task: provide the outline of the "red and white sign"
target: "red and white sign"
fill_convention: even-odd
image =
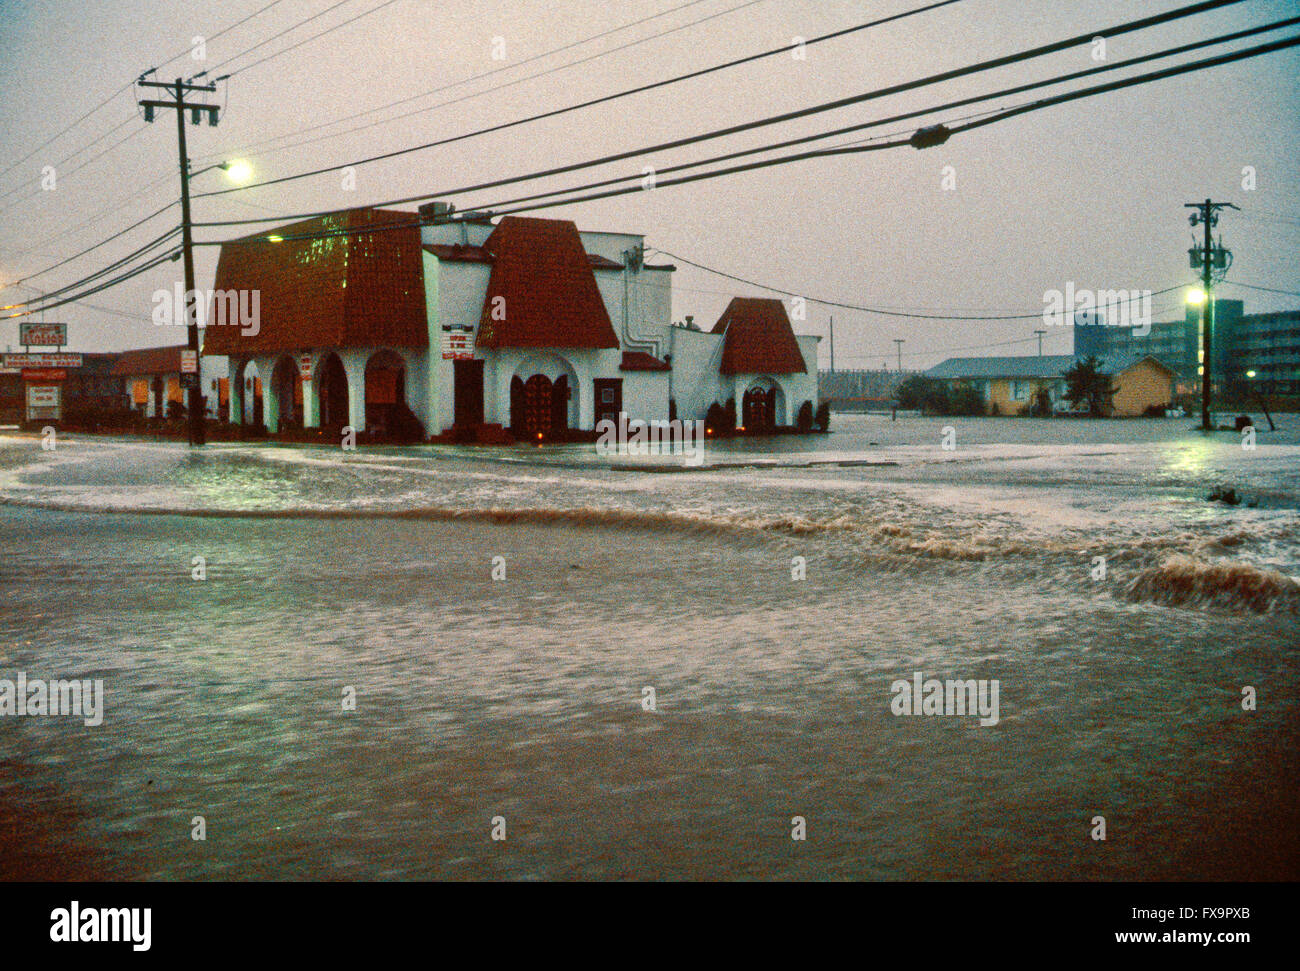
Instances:
[[[80,368],[83,362],[82,355],[78,353],[5,353],[3,357],[3,366],[7,368],[39,368],[43,367],[66,368]]]
[[[198,374],[198,352],[191,349],[182,349],[181,354],[181,362],[180,366],[182,374]]]
[[[300,355],[298,362],[300,377],[303,382],[311,381],[312,373],[312,360],[309,354]]]
[[[473,344],[474,335],[472,329],[444,326],[442,336],[442,359],[447,360],[470,360],[474,359]]]
[[[68,377],[65,369],[41,368],[25,368],[21,370],[22,381],[30,383],[41,383],[62,382]]]
[[[67,344],[67,324],[63,323],[26,322],[19,324],[19,343],[25,347],[33,346],[40,347],[53,347],[58,348]]]

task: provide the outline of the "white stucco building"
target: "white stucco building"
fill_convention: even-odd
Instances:
[[[365,209],[273,229],[222,247],[215,290],[260,290],[260,318],[255,328],[222,325],[214,306],[205,335],[205,351],[228,359],[230,421],[252,423],[255,406],[270,432],[289,427],[351,427],[414,437],[551,439],[594,430],[598,421],[626,412],[630,419],[704,418],[711,405],[733,401],[739,421],[751,430],[794,424],[801,403],[818,404],[816,337],[795,337],[780,300],[735,299],[710,333],[672,326],[672,266],[644,263],[644,237],[625,233],[581,232],[569,220],[455,215],[437,202],[413,213]]]

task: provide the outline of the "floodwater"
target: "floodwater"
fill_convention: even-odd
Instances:
[[[173,442],[69,435],[44,452],[38,436],[0,435],[0,677],[103,679],[103,724],[72,717],[0,716],[0,877],[142,879],[1294,879],[1299,875],[1300,417],[1286,415],[1249,450],[1230,432],[1203,438],[1188,419],[1115,422],[836,416],[833,435],[709,443],[704,467],[682,467],[680,459],[600,458],[591,447],[367,450],[217,444],[194,456]],[[894,684],[915,676],[999,683],[997,724],[969,715],[893,715]],[[1207,502],[1214,486],[1235,488],[1240,505]]]

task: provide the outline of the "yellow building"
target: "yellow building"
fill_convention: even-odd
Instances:
[[[1150,355],[1130,361],[1112,376],[1111,414],[1126,417],[1143,415],[1151,406],[1168,407],[1172,402],[1172,393],[1175,375],[1173,370]]]
[[[1071,408],[1066,398],[1067,383],[1064,375],[1081,359],[1073,355],[1039,355],[1014,357],[952,358],[925,372],[926,376],[952,385],[965,384],[974,388],[981,396],[988,414],[1016,415],[1028,412],[1041,389],[1046,389],[1055,412],[1069,412]],[[1122,417],[1140,416],[1153,406],[1167,406],[1172,403],[1174,371],[1150,355],[1123,360],[1101,360],[1101,372],[1111,377],[1111,391],[1107,414]]]

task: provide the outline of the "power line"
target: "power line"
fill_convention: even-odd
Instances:
[[[779,288],[741,277],[691,260],[666,250],[656,249],[654,251],[673,260],[746,285],[825,306],[887,316],[933,320],[997,321],[1010,320],[1043,320],[1043,313],[1041,309],[1028,314],[994,315],[925,314],[901,311],[830,300]],[[1153,292],[1152,296],[1170,292],[1182,287],[1172,287]]]
[[[606,156],[585,162],[534,172],[529,176],[486,183],[457,191],[471,191],[561,174],[697,143],[785,122],[907,91],[1053,53],[1087,42],[1099,34],[1112,36],[1138,30],[1205,11],[1237,3],[1242,0],[1205,0],[1197,4],[1112,27],[1103,31],[1092,31],[1050,44],[845,98],[729,127]],[[349,164],[358,165],[461,140],[533,119],[523,119],[517,121],[362,160]],[[330,167],[242,187],[253,188],[292,180],[348,167],[348,165]],[[249,225],[270,220],[212,221],[198,225]],[[314,218],[348,211],[344,209],[302,214],[293,218]],[[432,198],[431,194],[378,204],[392,205]],[[228,189],[201,194],[216,195],[240,190]],[[550,116],[551,112],[533,118]]]
[[[418,145],[353,161],[242,186],[201,194],[208,196],[248,190],[328,173],[393,158],[542,120],[709,74],[755,60],[790,51],[793,45],[784,45],[778,48],[659,81],[638,86],[530,116]],[[665,144],[660,148],[670,148],[711,137],[717,137],[825,111],[896,92],[886,88],[878,94],[871,94],[735,127],[706,136]],[[861,30],[912,16],[962,0],[942,0],[931,4],[854,27],[849,30]],[[1237,3],[1243,0],[1207,0],[1194,6],[1207,8]],[[899,91],[947,79],[946,74],[898,88]],[[843,35],[842,31],[806,42],[813,43]],[[607,160],[618,160],[634,153],[612,156]],[[1066,47],[1079,41],[1074,38]],[[997,66],[996,62],[988,62],[990,66]]]
[[[85,220],[64,229],[55,235],[44,238],[39,245],[8,251],[11,256],[19,256],[41,250],[49,244],[101,219],[105,216],[122,208],[170,179],[174,178],[174,174],[170,172],[155,179],[128,196],[94,214]],[[122,231],[109,238],[122,235]],[[174,202],[167,207],[178,204]]]
[[[360,131],[378,124],[384,124],[499,90],[510,85],[498,85],[462,98],[452,100],[380,121],[313,139],[307,139],[279,146],[264,152],[258,150],[286,138],[293,138],[405,104],[505,71],[513,70],[524,65],[640,25],[709,0],[690,0],[677,6],[618,27],[612,28],[507,65],[461,79],[424,92],[327,122],[290,132],[242,147],[232,154],[249,155],[260,158],[292,148],[327,140]],[[592,57],[564,65],[509,83],[512,85],[572,67],[592,59]],[[666,35],[666,31],[596,55],[600,57]],[[702,21],[696,21],[686,26],[692,26]]]
[[[194,80],[220,71],[227,65],[250,53],[307,24],[354,0],[337,0],[339,1],[313,15],[302,20],[288,27],[228,58],[215,67],[194,76]],[[239,71],[231,72],[231,76]]]
[[[55,290],[46,292],[36,300],[1,306],[0,309],[7,310],[27,307],[53,296],[61,295],[80,286],[84,285],[120,268],[131,260],[165,243],[180,232],[180,227],[176,227],[159,236],[123,257],[89,275]],[[34,307],[30,312],[35,312],[42,307]]]
[[[1055,96],[1027,104],[1000,110],[996,115],[953,127],[933,126],[944,130],[944,141],[950,135],[1058,104],[1269,53],[1300,45],[1300,37],[1292,37],[1246,49]],[[912,140],[857,147],[844,147],[809,151],[656,182],[656,188],[689,183],[808,159],[853,154],[916,143],[914,135]],[[559,199],[554,201],[495,210],[493,214],[499,216],[581,203],[644,191],[640,186],[633,186]],[[343,229],[287,235],[278,233],[275,241],[290,239],[319,239],[342,235],[359,235],[392,229],[408,228],[422,224],[413,213],[410,218],[387,224],[372,225],[359,229]],[[223,243],[263,243],[271,241],[265,236],[258,235],[237,239],[205,242],[197,245],[219,245]],[[271,220],[256,219],[207,223],[201,225],[229,225],[266,222]],[[323,217],[339,215],[353,210],[337,210],[314,215]],[[565,169],[583,168],[595,163],[580,163]],[[567,191],[581,192],[590,187],[579,186]],[[431,197],[422,196],[383,205]],[[935,108],[926,113],[944,109]]]
[[[1300,37],[1292,37],[1236,52],[1101,85],[1040,100],[1029,104],[1003,110],[991,117],[969,122],[943,131],[944,142],[951,135],[1002,121],[1015,116],[1055,105],[1182,74],[1282,50],[1300,45]],[[656,182],[656,188],[682,184],[809,159],[859,153],[895,145],[885,144],[819,150],[794,154],[705,173]],[[493,213],[500,216],[576,204],[614,197],[644,190],[634,186],[569,197],[532,205],[497,210]],[[912,141],[900,144],[916,144]]]
[[[231,73],[230,78],[235,76],[311,42],[389,6],[398,0],[385,0],[377,6],[292,45],[267,55]]]
[[[1300,292],[1280,289],[1271,288],[1247,284],[1231,280],[1223,280],[1220,285],[1225,284],[1254,290],[1290,296],[1300,297]]]
[[[704,160],[655,169],[656,176],[811,142],[947,110],[1079,79],[1236,40],[1300,23],[1300,15],[1262,26],[1254,27],[1109,64],[950,102],[943,106],[920,109],[880,119],[721,155]],[[572,189],[560,189],[474,207],[491,209],[564,194]],[[643,178],[641,173],[589,183],[585,188],[590,189]],[[947,121],[945,125],[1001,113],[1005,108],[987,110]],[[478,186],[467,189],[448,190],[440,194],[449,195],[475,190]],[[871,141],[867,139],[837,147],[845,148]]]
[[[13,282],[0,287],[0,292],[13,286],[22,285],[55,269],[75,260],[120,238],[129,232],[162,214],[178,203],[171,202],[123,230],[61,261]]]
[[[1071,100],[1119,88],[1148,82],[1152,80],[1246,58],[1294,46],[1300,43],[1300,38],[1288,38],[1281,41],[1243,50],[1219,57],[1205,59],[1166,70],[1139,76],[1104,85],[1069,93],[1029,105],[1005,110],[989,121],[998,120],[1067,100]],[[684,179],[672,180],[668,184],[692,181],[703,178],[713,178],[740,170],[784,163],[806,158],[862,151],[862,149],[847,149],[837,148],[774,159],[722,171],[706,173]],[[351,235],[359,235],[380,230],[385,227],[371,226],[345,232]],[[301,234],[303,238],[323,238],[327,236],[344,234],[339,232]],[[407,227],[418,224],[418,220],[406,220],[399,224],[392,224],[391,228],[396,228],[400,225]],[[548,205],[558,205],[595,198],[590,196],[578,199],[566,200]],[[989,122],[977,122],[954,129],[958,131],[988,123]],[[636,190],[620,190],[613,193],[603,193],[596,197],[603,197]],[[904,142],[871,147],[896,147]],[[878,312],[880,308],[861,308]],[[548,206],[535,206],[527,208],[545,208]],[[336,213],[325,213],[330,216]],[[941,319],[953,319],[949,317]],[[348,210],[335,211],[344,212]]]
[[[93,288],[57,301],[24,311],[1,315],[0,319],[11,319],[73,303],[81,302],[85,298],[108,289],[145,272],[162,263],[175,258],[182,252],[178,247],[147,262]]]
[[[27,155],[0,171],[1,178],[33,157],[96,113],[132,87],[133,82],[127,82],[94,107],[82,115],[66,127],[35,148]],[[283,1],[274,0],[262,8],[208,37],[209,41],[221,36]],[[154,73],[160,68],[191,52],[192,48],[188,48],[162,62],[156,67],[149,70],[144,74]],[[69,158],[83,151],[88,145],[73,154]]]

